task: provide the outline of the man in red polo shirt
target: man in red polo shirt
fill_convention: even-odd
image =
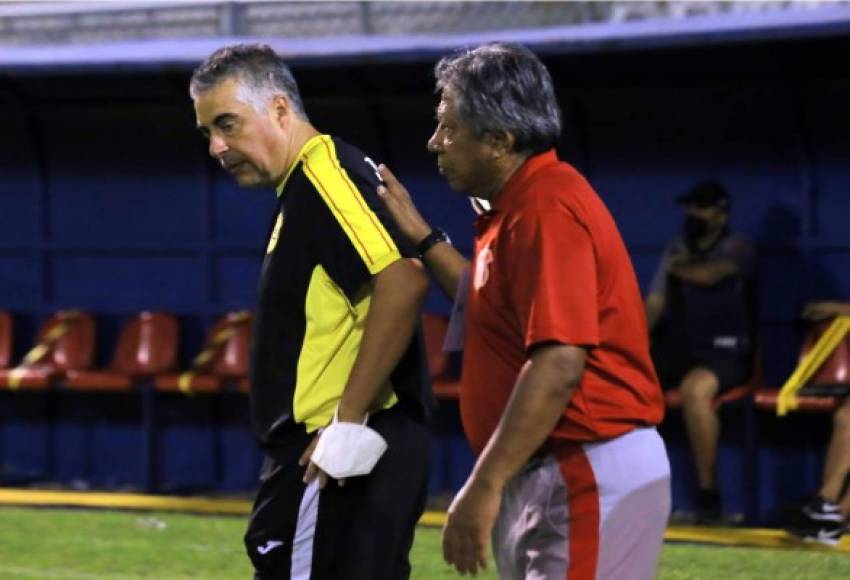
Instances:
[[[443,537],[444,558],[462,573],[476,573],[487,562],[487,545],[491,540],[500,578],[653,579],[670,506],[669,465],[663,444],[654,427],[663,417],[663,399],[650,359],[644,308],[628,254],[610,213],[592,188],[574,168],[558,159],[553,148],[560,136],[561,118],[548,71],[535,55],[519,45],[492,43],[445,58],[436,65],[437,87],[441,94],[436,130],[427,144],[450,187],[485,202],[489,209],[478,216],[472,264],[451,247],[443,231],[431,228],[416,210],[404,188],[385,167],[380,167],[387,186],[378,190],[405,235],[415,243],[438,283],[448,294],[462,300],[467,297],[460,405],[464,430],[478,458],[472,473],[451,504]],[[464,270],[471,267],[469,288],[461,287]]]

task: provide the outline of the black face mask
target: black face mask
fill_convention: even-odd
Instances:
[[[707,234],[709,230],[709,224],[705,219],[692,215],[687,215],[684,222],[683,233],[686,243],[690,246],[695,246],[697,242]]]

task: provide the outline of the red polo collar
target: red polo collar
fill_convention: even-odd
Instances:
[[[559,163],[556,151],[553,148],[545,152],[529,157],[514,173],[503,187],[493,204],[493,210],[497,211],[501,211],[514,205],[521,200],[525,191],[525,186],[530,177],[539,170],[544,167]]]

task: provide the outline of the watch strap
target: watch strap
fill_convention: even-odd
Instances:
[[[440,228],[434,228],[424,239],[417,244],[416,251],[421,259],[436,243],[445,242],[450,243],[449,237],[445,231]]]

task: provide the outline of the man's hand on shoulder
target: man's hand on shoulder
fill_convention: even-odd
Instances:
[[[411,244],[416,245],[430,233],[431,229],[414,204],[410,195],[404,186],[386,166],[382,164],[378,168],[379,175],[383,181],[383,185],[379,186],[377,192],[402,232]]]

